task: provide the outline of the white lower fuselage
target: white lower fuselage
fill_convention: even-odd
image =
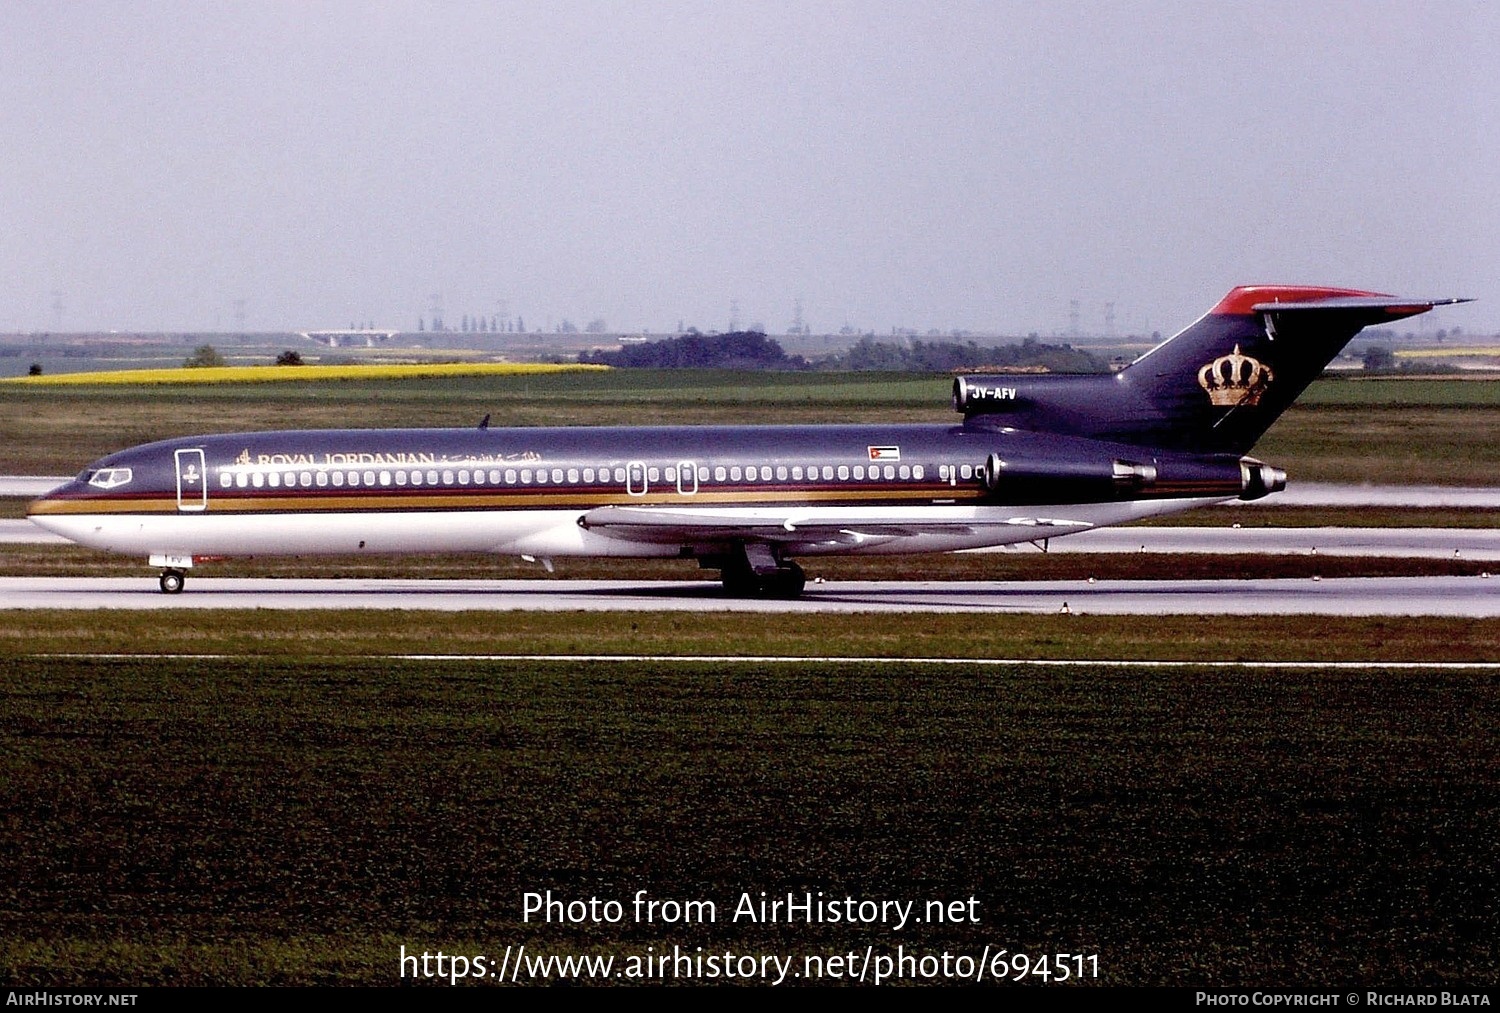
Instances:
[[[82,545],[140,556],[221,557],[379,553],[488,553],[508,555],[659,558],[681,556],[703,539],[656,540],[601,533],[579,524],[586,510],[539,510],[238,514],[190,513],[142,515],[86,514],[32,516],[38,525]],[[840,540],[811,534],[805,542],[784,536],[778,540],[794,555],[942,552],[1044,540],[1101,526],[1115,525],[1219,502],[1219,497],[1037,507],[939,506],[867,508],[868,520],[885,525],[910,523],[914,530],[897,538],[878,534],[860,537],[856,528]],[[827,520],[848,527],[858,520],[849,509],[808,507],[796,511],[794,522],[810,527]],[[716,517],[733,514],[751,521],[773,520],[785,527],[788,510],[752,508],[713,511]]]

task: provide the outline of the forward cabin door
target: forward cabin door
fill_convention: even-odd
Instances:
[[[179,512],[202,512],[207,510],[208,486],[204,453],[203,449],[180,449],[175,451],[177,505]]]

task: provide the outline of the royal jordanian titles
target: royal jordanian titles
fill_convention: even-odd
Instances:
[[[82,545],[141,556],[160,569],[160,589],[179,593],[191,566],[225,557],[351,553],[495,553],[538,557],[683,557],[720,571],[729,594],[790,597],[802,593],[806,577],[794,558],[838,554],[943,552],[1047,539],[1232,499],[1252,500],[1285,488],[1285,473],[1247,455],[1257,440],[1357,332],[1465,299],[1415,300],[1347,289],[1259,286],[1235,288],[1205,316],[1115,374],[1083,376],[959,376],[954,383],[955,424],[901,425],[495,428],[259,432],[172,439],[111,454],[30,506],[31,520]]]

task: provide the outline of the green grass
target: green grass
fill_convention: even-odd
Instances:
[[[534,953],[637,952],[674,946],[799,955],[855,950],[1097,952],[1105,984],[1470,986],[1491,982],[1499,962],[1495,826],[1500,825],[1500,676],[1456,673],[910,667],[496,663],[375,663],[355,660],[111,661],[12,658],[0,677],[0,765],[5,781],[6,847],[0,850],[0,973],[13,987],[169,984],[396,984],[398,947],[495,956],[522,942]],[[521,922],[522,893],[549,889],[563,898],[697,897],[727,910],[741,891],[922,900],[977,898],[980,923],[886,929],[836,925],[564,926]],[[409,635],[446,638],[452,616],[406,616]]]
[[[1275,424],[1254,450],[1254,456],[1286,468],[1291,480],[1358,483],[1500,486],[1500,408],[1468,406],[1310,406],[1294,406]],[[1457,385],[1467,387],[1485,386],[1479,382],[1452,381]]]
[[[1298,402],[1310,407],[1333,406],[1385,407],[1396,406],[1429,407],[1500,407],[1500,379],[1463,377],[1407,379],[1397,378],[1338,378],[1316,381]]]
[[[769,373],[621,370],[590,374],[374,382],[356,381],[286,385],[227,385],[182,391],[103,386],[74,390],[0,389],[0,473],[70,474],[105,453],[157,439],[201,433],[267,429],[468,426],[490,413],[493,425],[629,425],[643,422],[748,424],[790,422],[957,422],[948,404],[948,378],[889,374]],[[1488,485],[1500,480],[1500,381],[1326,380],[1315,384],[1270,432],[1255,453],[1291,471],[1294,480]]]
[[[1218,616],[1158,616],[1145,623],[1139,617],[1031,615],[873,614],[789,616],[757,613],[493,612],[213,610],[165,610],[153,611],[14,610],[0,613],[0,658],[69,653],[216,654],[296,659],[407,654],[619,654],[828,656],[1044,658],[1218,661],[1500,661],[1500,620],[1382,617],[1347,618],[1272,616],[1229,622]]]

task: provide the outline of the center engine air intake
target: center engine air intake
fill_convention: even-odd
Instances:
[[[1001,412],[1013,407],[1021,400],[1018,386],[1005,378],[978,376],[956,376],[953,383],[952,403],[955,410],[966,415],[972,414]]]

